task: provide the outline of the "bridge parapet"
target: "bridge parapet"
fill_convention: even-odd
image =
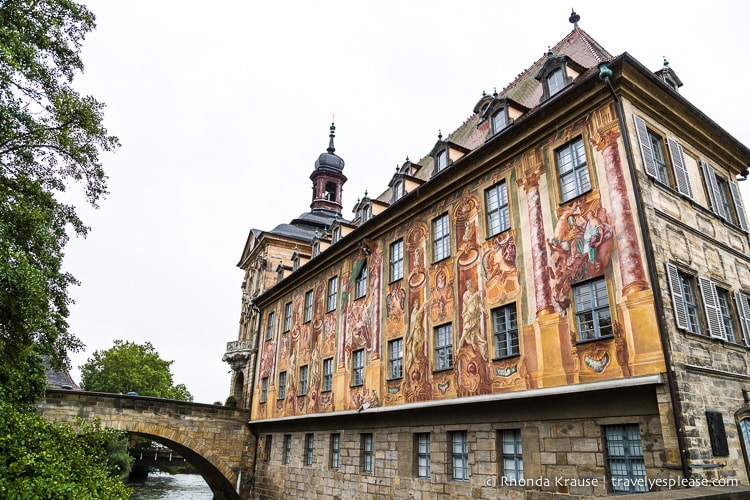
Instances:
[[[78,391],[48,389],[44,400],[38,402],[36,406],[47,419],[70,423],[77,417],[90,421],[99,418],[103,426],[113,428],[148,437],[177,451],[199,471],[213,491],[216,499],[233,499],[246,498],[248,493],[244,485],[252,467],[255,439],[248,426],[248,411],[244,409],[147,397]]]

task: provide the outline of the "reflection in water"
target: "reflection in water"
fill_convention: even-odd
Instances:
[[[128,486],[133,488],[133,494],[131,500],[210,500],[214,497],[211,490],[200,475],[192,474],[171,474],[160,472],[150,472],[148,478],[145,482],[129,483]]]

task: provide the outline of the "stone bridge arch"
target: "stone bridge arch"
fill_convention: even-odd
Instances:
[[[47,419],[70,423],[76,416],[90,422],[99,417],[103,426],[125,431],[149,438],[175,450],[190,462],[206,481],[217,499],[235,500],[249,498],[249,474],[253,469],[254,454],[256,439],[248,427],[248,410],[206,404],[192,403],[156,398],[91,392],[48,389],[44,399],[36,403],[36,407]]]

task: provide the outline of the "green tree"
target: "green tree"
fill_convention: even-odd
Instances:
[[[166,361],[161,358],[149,341],[143,344],[120,340],[116,340],[113,347],[104,351],[96,351],[81,368],[81,386],[84,390],[113,393],[125,393],[133,391],[140,395],[188,401],[192,401],[193,397],[183,384],[173,385],[173,379],[170,369],[173,361]]]
[[[106,192],[106,179],[99,157],[100,152],[114,150],[119,144],[117,138],[108,134],[102,123],[102,105],[92,97],[79,95],[72,86],[74,76],[84,68],[79,53],[84,36],[95,27],[95,17],[86,7],[69,0],[1,0],[0,5],[0,400],[29,403],[44,391],[43,357],[58,368],[68,363],[67,353],[82,348],[78,339],[68,331],[68,287],[76,283],[74,277],[62,271],[63,250],[70,230],[76,235],[85,235],[87,230],[72,206],[60,202],[54,197],[73,182],[83,186],[87,201],[94,206]]]
[[[42,416],[22,406],[0,402],[0,498],[11,500],[32,499],[80,499],[125,500],[130,497],[130,489],[123,484],[119,477],[132,465],[128,457],[122,458],[123,434],[119,431],[101,428],[99,424],[79,424],[78,428],[46,421]]]

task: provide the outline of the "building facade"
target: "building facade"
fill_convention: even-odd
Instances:
[[[750,338],[750,239],[736,177],[746,177],[750,151],[680,96],[681,82],[668,66],[651,72],[628,54],[612,56],[576,24],[573,31],[500,92],[480,98],[467,121],[446,138],[439,136],[430,153],[418,162],[405,162],[379,197],[359,199],[350,222],[340,216],[343,162],[327,157],[314,165],[312,211],[292,224],[308,221],[303,234],[279,228],[267,234],[252,230],[240,266],[246,271],[240,337],[247,352],[228,346],[226,357],[235,371],[233,391],[250,410],[251,424],[259,438],[252,493],[258,498],[526,498],[532,495],[600,496],[696,485],[704,481],[747,485],[750,414],[747,397]]]

